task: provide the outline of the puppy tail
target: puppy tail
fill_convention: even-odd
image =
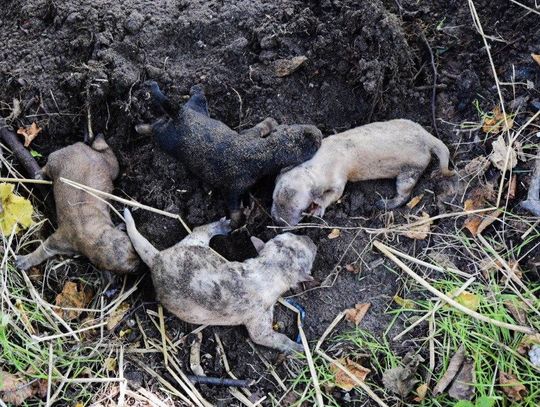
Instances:
[[[148,84],[150,88],[150,94],[155,104],[160,109],[168,116],[174,119],[178,114],[179,109],[174,107],[171,102],[169,98],[163,94],[156,81],[149,81]]]
[[[455,175],[455,171],[448,169],[449,161],[449,151],[446,145],[440,140],[434,137],[433,144],[431,151],[438,157],[440,164],[441,173],[445,176],[451,176]]]
[[[147,239],[142,236],[136,228],[135,223],[129,210],[130,209],[124,208],[124,216],[126,225],[126,229],[129,237],[136,251],[143,261],[148,267],[152,268],[156,258],[159,254],[159,251],[154,247],[151,244]]]

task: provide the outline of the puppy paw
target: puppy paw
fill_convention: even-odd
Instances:
[[[215,225],[215,230],[217,234],[226,235],[230,233],[232,229],[231,226],[231,220],[224,217],[223,216]]]
[[[302,354],[304,353],[304,349],[303,345],[298,343],[294,342],[291,341],[290,349],[286,352],[293,355],[298,353],[300,354]]]
[[[32,265],[31,261],[30,263],[29,255],[25,255],[23,256],[17,256],[15,260],[15,266],[20,270],[25,271],[29,269]]]

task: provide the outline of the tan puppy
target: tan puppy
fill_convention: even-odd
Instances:
[[[299,223],[304,213],[322,217],[327,207],[342,196],[347,181],[355,182],[367,180],[396,178],[397,195],[392,199],[379,201],[378,206],[392,209],[404,204],[409,198],[413,188],[430,161],[433,152],[439,158],[441,171],[446,176],[451,176],[455,172],[448,170],[449,151],[442,141],[433,136],[417,123],[401,119],[373,123],[355,128],[323,139],[321,147],[313,158],[279,176],[273,194],[272,217],[277,222],[293,225]]]
[[[139,263],[139,259],[126,233],[115,227],[111,219],[108,205],[102,200],[60,181],[59,177],[63,177],[102,191],[111,193],[113,189],[113,180],[118,176],[119,170],[118,160],[101,135],[97,136],[91,147],[80,142],[53,152],[49,157],[42,173],[53,180],[53,184],[58,223],[58,229],[31,254],[17,257],[16,263],[19,268],[25,270],[40,263],[49,258],[58,254],[74,255],[79,253],[85,256],[99,269],[115,272],[126,273],[134,271]]]

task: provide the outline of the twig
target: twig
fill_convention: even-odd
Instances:
[[[7,126],[4,119],[0,117],[0,137],[10,148],[17,159],[25,169],[29,176],[34,179],[42,179],[43,175],[42,174],[41,168],[35,159],[19,140],[15,133],[10,130]]]
[[[191,345],[190,352],[190,360],[189,362],[191,370],[197,377],[201,377],[206,376],[200,362],[200,357],[202,338],[202,333],[200,332],[194,335],[195,339],[193,341]]]
[[[54,363],[53,358],[54,353],[53,352],[53,344],[49,342],[49,354],[48,369],[47,390],[46,406],[48,407],[51,406],[51,397],[52,379],[52,375]]]
[[[305,336],[304,332],[302,328],[302,323],[300,318],[300,314],[298,312],[297,317],[297,321],[299,332],[300,337],[304,348],[306,358],[311,375],[312,380],[315,391],[316,399],[318,407],[324,407],[324,403],[317,374],[310,349],[309,348],[309,344]]]
[[[161,336],[163,353],[165,366],[168,366],[168,355],[166,338],[166,334],[164,321],[163,308],[161,304],[158,305],[159,324],[159,328]]]
[[[288,390],[287,386],[285,385],[283,381],[276,372],[274,368],[266,359],[249,339],[247,339],[247,342],[260,359],[266,368],[267,368],[278,384],[284,391]]]
[[[343,311],[336,316],[332,322],[326,329],[322,335],[319,339],[314,349],[314,352],[317,352],[326,338],[334,329],[340,321],[344,318],[345,314]]]
[[[120,344],[120,351],[118,368],[119,372],[119,378],[122,379],[119,386],[119,391],[118,404],[117,402],[118,407],[123,407],[125,403],[125,398],[127,387],[127,382],[124,377],[124,346]]]
[[[24,184],[26,183],[31,184],[35,184],[52,185],[53,183],[52,181],[44,180],[33,179],[19,178],[2,177],[1,179],[0,177],[0,182],[7,182],[20,183]]]
[[[376,240],[373,245],[386,256],[396,263],[400,268],[412,277],[412,278],[429,291],[460,311],[478,320],[503,328],[528,334],[533,334],[537,332],[529,327],[511,324],[492,319],[469,309],[446,295],[435,288],[406,265],[402,261],[389,251],[387,246]]]
[[[251,380],[234,379],[215,377],[204,376],[198,375],[187,375],[186,377],[193,383],[213,385],[233,387],[249,387],[253,385],[255,381],[251,379]]]
[[[344,366],[338,361],[330,357],[326,353],[319,349],[315,352],[319,355],[324,359],[338,368],[346,374],[354,383],[368,394],[379,406],[384,407],[389,407],[385,402],[374,393],[368,385],[360,380]]]

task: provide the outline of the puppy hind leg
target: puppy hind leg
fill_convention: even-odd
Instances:
[[[377,207],[384,209],[394,209],[401,206],[407,202],[411,194],[414,187],[418,181],[424,169],[414,168],[408,168],[399,174],[396,179],[396,187],[397,193],[395,197],[391,199],[383,199],[377,202]]]
[[[303,346],[293,341],[285,335],[274,331],[272,328],[273,316],[273,310],[271,310],[251,320],[245,324],[249,334],[254,343],[278,350],[282,352],[291,354],[295,352],[300,353],[304,352]]]
[[[194,228],[191,234],[182,240],[179,244],[189,246],[208,246],[211,238],[217,235],[227,235],[231,230],[230,221],[223,218],[218,221],[209,224]]]
[[[207,102],[202,86],[198,85],[194,85],[190,91],[190,95],[191,95],[190,99],[186,102],[185,107],[191,109],[208,117],[210,117],[208,109]]]
[[[234,191],[230,192],[226,195],[226,204],[229,211],[231,222],[231,228],[235,229],[239,228],[243,223],[245,221],[244,216],[241,209],[241,198],[242,194],[238,192]]]
[[[75,249],[69,245],[57,231],[47,239],[33,252],[27,255],[17,256],[15,261],[16,267],[22,270],[26,270],[41,263],[51,257],[61,254],[72,254],[77,253]]]
[[[278,125],[277,121],[272,118],[267,118],[250,129],[242,130],[239,135],[246,136],[250,136],[258,138],[263,138],[270,134]]]

